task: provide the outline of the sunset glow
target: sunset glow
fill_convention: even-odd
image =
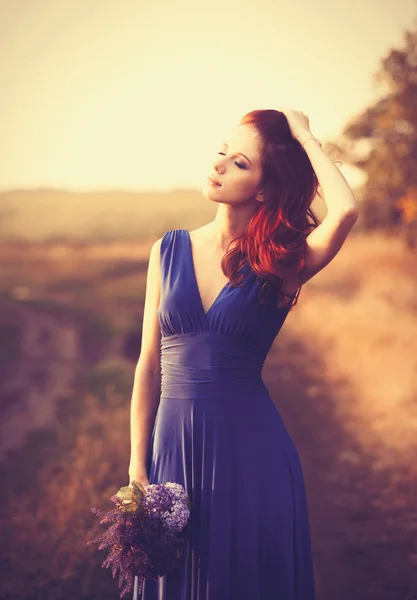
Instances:
[[[54,2],[50,0],[39,0],[35,3],[1,2],[0,15],[2,25],[0,75],[2,86],[0,120],[0,189],[55,186],[74,189],[164,189],[201,187],[224,135],[248,110],[286,105],[304,111],[309,117],[312,131],[324,141],[337,135],[346,121],[378,96],[371,77],[389,48],[402,43],[403,31],[417,13],[415,0],[402,0],[400,11],[397,2],[372,0],[365,3],[355,0],[343,5],[328,0],[284,2],[215,2],[200,4],[188,1],[143,3],[126,0]],[[360,181],[356,173],[344,167],[353,187]]]

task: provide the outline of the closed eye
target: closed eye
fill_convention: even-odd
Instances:
[[[246,169],[246,166],[242,164],[237,162],[238,161],[234,161],[234,165],[235,163],[239,168],[244,169]],[[224,155],[226,155],[222,152],[218,152],[217,154]]]

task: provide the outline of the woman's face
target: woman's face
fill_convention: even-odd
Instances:
[[[257,193],[261,191],[260,185],[262,177],[261,158],[260,152],[261,144],[257,130],[251,125],[238,125],[227,137],[218,149],[217,156],[203,189],[203,196],[210,200],[233,205],[251,203],[264,200],[262,195]],[[215,185],[210,181],[209,176],[218,181],[221,185]]]

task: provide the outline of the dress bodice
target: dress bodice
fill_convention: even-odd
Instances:
[[[260,372],[270,347],[288,315],[289,308],[278,308],[273,300],[268,298],[261,302],[259,295],[261,281],[252,271],[247,262],[242,269],[245,276],[244,282],[237,287],[227,282],[205,314],[197,284],[193,262],[190,235],[187,229],[172,229],[164,234],[161,244],[161,291],[158,315],[161,331],[161,353],[163,384],[176,373],[178,381],[185,377],[184,368],[189,382],[191,368],[200,382],[204,369],[217,369],[216,383],[223,372],[226,387],[228,382],[237,380],[230,373],[231,368],[237,378],[243,378],[248,386],[248,378],[259,383]],[[204,386],[204,394],[209,390],[209,386]]]

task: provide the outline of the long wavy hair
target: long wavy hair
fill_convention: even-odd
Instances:
[[[305,260],[306,236],[321,223],[310,206],[314,197],[318,192],[319,183],[310,161],[300,142],[293,137],[285,114],[277,110],[252,110],[242,118],[239,125],[249,124],[255,127],[261,140],[261,162],[263,174],[261,184],[264,191],[264,199],[252,216],[244,233],[230,241],[226,253],[222,259],[222,270],[229,278],[232,285],[240,284],[244,276],[238,275],[238,271],[244,263],[249,263],[251,269],[262,282],[260,296],[262,303],[271,293],[278,306],[290,309],[297,303],[301,288],[300,271],[304,265]],[[285,289],[285,281],[298,272],[300,285],[295,294],[288,293]],[[229,250],[231,244],[235,245]]]

